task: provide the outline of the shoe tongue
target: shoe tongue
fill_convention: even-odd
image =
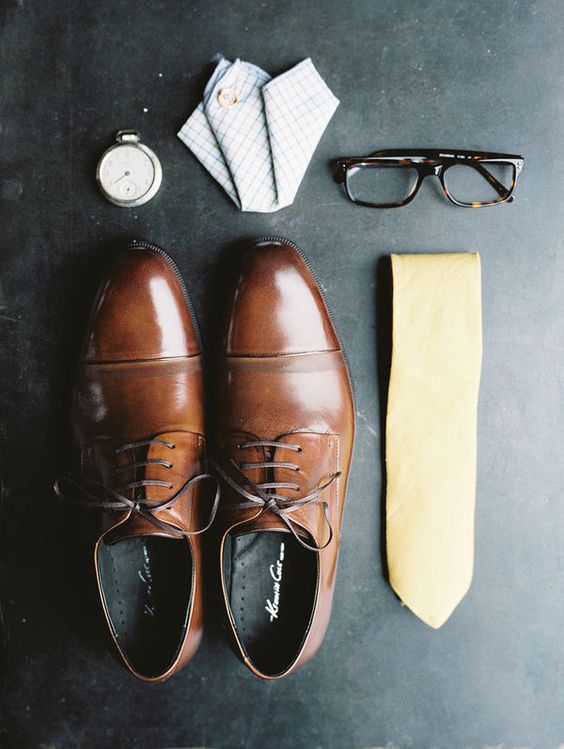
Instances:
[[[291,531],[285,523],[281,520],[279,516],[271,512],[266,512],[256,519],[243,524],[235,529],[234,535],[241,535],[263,531],[276,531],[285,532],[291,535]],[[308,544],[317,543],[313,532],[299,524],[298,522],[292,522],[292,527],[296,534]]]
[[[134,477],[132,472],[122,474],[122,480],[148,480],[163,481],[173,486],[150,485],[143,488],[144,496],[150,499],[163,502],[174,496],[190,478],[200,472],[200,463],[203,439],[201,435],[189,432],[166,432],[153,438],[159,442],[148,445],[145,456],[124,453],[122,466],[141,460],[161,460],[171,465],[171,469],[161,463],[151,463],[143,468],[136,469]],[[127,519],[107,532],[105,538],[106,543],[113,544],[126,538],[144,536],[153,536],[168,537],[177,539],[181,537],[172,530],[165,529],[134,511]],[[190,489],[168,509],[156,512],[155,517],[159,520],[185,530],[192,530],[192,513],[186,511],[192,501]],[[123,492],[132,500],[132,492]]]
[[[171,466],[170,468],[158,462],[150,463],[145,468],[141,479],[163,481],[172,485],[172,489],[166,486],[152,485],[145,487],[145,496],[153,500],[162,501],[168,500],[178,492],[189,478],[199,473],[203,439],[201,435],[189,432],[166,432],[154,438],[160,442],[147,446],[146,461],[163,461]],[[171,444],[175,447],[167,447]]]
[[[334,454],[330,444],[333,435],[304,432],[295,432],[275,437],[259,436],[247,433],[234,432],[224,438],[223,448],[236,464],[243,467],[242,472],[255,483],[270,482],[296,483],[299,487],[298,492],[293,488],[276,488],[277,494],[291,500],[306,496],[317,488],[334,472],[327,457]],[[285,515],[295,532],[309,544],[320,546],[327,540],[327,527],[321,505],[317,503],[309,503]],[[237,510],[234,516],[241,520],[241,513],[248,519],[233,527],[233,533],[240,534],[266,530],[291,531],[280,515],[268,510],[261,513],[258,503],[256,508]],[[272,461],[299,466],[299,472],[287,467],[278,467],[272,470],[252,467],[254,463]],[[274,441],[282,445],[286,444],[300,447],[300,451],[281,446],[271,448],[255,445],[245,447],[245,442],[255,442],[261,439]],[[229,510],[229,501],[240,502],[241,498],[235,491],[224,487],[226,502],[223,506]],[[239,482],[241,478],[234,475],[234,479]]]
[[[255,519],[252,519],[240,526],[238,530],[242,533],[248,533],[265,530],[278,530],[289,531],[288,527],[279,516],[272,512],[264,512]]]
[[[295,483],[299,485],[298,492],[291,488],[279,488],[277,494],[289,499],[303,498],[318,488],[328,478],[327,469],[327,458],[331,453],[328,442],[330,435],[305,432],[295,432],[278,437],[277,443],[298,446],[301,450],[297,451],[282,447],[275,448],[272,459],[277,462],[294,464],[300,469],[296,472],[284,467],[275,468],[273,472],[273,481]],[[292,522],[294,530],[311,544],[312,538],[317,547],[323,545],[328,537],[322,508],[320,504],[312,502],[298,508],[288,516]]]
[[[290,532],[288,526],[277,513],[269,511],[266,511],[238,527],[237,532],[244,533],[266,530],[278,530]],[[308,511],[298,510],[286,516],[291,523],[295,532],[308,543],[318,543],[316,522],[311,522]],[[310,488],[302,486],[304,475],[294,474],[290,468],[276,468],[269,480],[300,484],[300,492],[289,488],[285,489],[277,489],[276,493],[291,499],[302,496],[309,492]],[[299,465],[302,453],[288,448],[271,448],[270,460]],[[276,441],[302,447],[307,443],[308,434],[291,433],[278,438]],[[252,449],[246,448],[245,457],[250,462],[269,459],[267,454],[263,452],[266,448],[255,448],[254,456]],[[248,469],[244,472],[255,481],[264,481],[268,479],[264,468],[260,474],[258,469]]]
[[[134,512],[127,520],[116,526],[107,532],[104,537],[104,542],[108,545],[112,545],[125,539],[145,536],[156,536],[177,539],[182,537],[174,533],[158,526],[149,520]]]

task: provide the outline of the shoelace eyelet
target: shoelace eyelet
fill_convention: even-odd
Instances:
[[[243,449],[247,447],[264,448],[266,457],[254,465],[250,463],[239,463],[230,456],[229,463],[240,474],[239,479],[240,483],[227,471],[225,471],[217,460],[211,460],[212,465],[223,480],[246,500],[232,505],[234,509],[259,508],[259,515],[266,511],[272,511],[281,519],[300,544],[310,551],[319,552],[326,548],[331,542],[334,534],[329,517],[329,504],[320,495],[341,475],[338,471],[322,484],[305,495],[294,500],[272,496],[268,489],[284,488],[300,492],[300,486],[291,482],[254,482],[243,472],[262,465],[269,469],[287,469],[300,472],[300,466],[282,461],[273,461],[274,450],[286,448],[298,452],[303,452],[302,446],[267,440],[255,440],[236,444],[237,449]],[[292,512],[311,503],[319,503],[323,510],[324,519],[330,535],[322,546],[311,545],[301,539],[293,526],[290,516]]]
[[[210,473],[201,473],[187,480],[174,496],[166,499],[152,500],[138,496],[137,488],[152,485],[163,487],[170,491],[174,490],[174,483],[148,479],[131,482],[120,487],[109,486],[103,481],[85,479],[83,486],[71,477],[61,477],[54,482],[54,490],[59,498],[73,504],[81,503],[81,500],[66,495],[63,486],[63,481],[68,482],[81,493],[87,506],[109,511],[121,511],[136,512],[165,531],[185,537],[201,534],[210,528],[217,511],[221,495],[219,480]],[[181,530],[174,524],[155,516],[159,511],[170,509],[191,486],[203,480],[212,480],[215,487],[215,494],[207,525],[197,530]],[[111,451],[101,451],[101,454],[114,457],[125,451],[155,445],[164,445],[173,450],[177,445],[158,439],[147,439],[125,444]],[[126,464],[122,466],[113,466],[113,473],[122,472],[154,464],[172,468],[173,464],[162,460],[147,459],[138,463]],[[132,500],[119,492],[134,490]]]

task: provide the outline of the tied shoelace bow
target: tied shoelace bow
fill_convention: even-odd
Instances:
[[[299,472],[301,467],[293,463],[269,459],[272,453],[268,452],[266,461],[240,464],[230,458],[230,463],[242,479],[241,484],[234,480],[216,460],[211,461],[216,471],[226,483],[247,501],[228,504],[233,509],[262,508],[256,517],[267,511],[271,511],[281,519],[300,544],[309,550],[316,552],[323,550],[331,543],[333,536],[333,529],[329,520],[328,503],[320,497],[321,493],[333,483],[342,473],[337,472],[326,482],[304,496],[294,499],[276,493],[276,490],[285,489],[300,491],[298,483],[281,481],[254,482],[243,472],[249,469],[264,468],[268,470],[281,468]],[[318,504],[322,506],[324,519],[329,531],[329,538],[322,546],[310,545],[301,538],[295,529],[290,516],[294,512],[308,504]],[[254,447],[273,449],[285,449],[297,452],[302,452],[302,446],[277,441],[253,440],[238,444],[237,449],[244,449]]]
[[[171,498],[162,501],[149,499],[145,497],[130,499],[122,493],[131,490],[136,494],[136,490],[151,486],[158,486],[173,490],[173,485],[166,481],[155,479],[141,479],[120,485],[114,488],[97,481],[86,480],[90,486],[99,490],[98,494],[81,485],[70,477],[64,477],[55,481],[53,488],[58,497],[68,502],[111,511],[122,512],[131,510],[163,530],[184,536],[198,535],[209,529],[213,522],[218,508],[220,497],[220,486],[216,477],[208,472],[190,478]],[[202,480],[212,480],[215,484],[216,490],[208,522],[203,528],[193,531],[182,530],[175,525],[156,517],[155,512],[170,509],[189,489]],[[154,445],[161,445],[171,449],[176,448],[173,443],[158,439],[151,439],[124,444],[111,453],[115,457],[124,452],[138,448]],[[160,458],[136,461],[114,468],[114,475],[150,465],[161,465],[169,469],[173,467],[172,463]],[[82,498],[77,500],[65,495],[62,485],[63,480],[78,491]]]

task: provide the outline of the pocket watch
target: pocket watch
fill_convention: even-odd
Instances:
[[[116,143],[109,147],[102,155],[97,166],[96,179],[103,194],[110,202],[122,207],[134,207],[142,205],[151,199],[157,192],[160,186],[162,178],[162,169],[158,158],[152,150],[140,142],[140,133],[135,130],[119,130],[116,135]]]

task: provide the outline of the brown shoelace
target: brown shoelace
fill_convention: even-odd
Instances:
[[[235,509],[261,508],[259,515],[269,510],[281,519],[300,544],[311,551],[319,552],[331,543],[333,536],[333,529],[329,520],[329,511],[327,502],[321,499],[320,494],[340,476],[340,472],[336,473],[325,483],[303,497],[291,499],[275,492],[281,489],[290,489],[299,492],[300,486],[294,482],[276,481],[255,483],[243,472],[249,469],[264,468],[268,470],[281,468],[297,472],[301,469],[294,463],[268,459],[260,462],[238,464],[235,460],[230,459],[230,463],[242,479],[241,484],[234,480],[216,460],[210,461],[217,472],[225,482],[247,501],[229,504],[229,507]],[[323,511],[324,519],[329,531],[329,538],[322,546],[310,545],[299,536],[290,517],[292,513],[308,504],[321,504]],[[285,449],[301,453],[301,446],[277,441],[259,440],[250,440],[237,445],[238,449],[261,447],[269,449]],[[271,451],[266,457],[271,458]]]
[[[118,512],[133,511],[163,530],[184,536],[198,535],[209,529],[213,522],[218,508],[220,497],[220,483],[213,474],[204,473],[190,478],[171,498],[163,501],[149,499],[145,497],[130,499],[121,493],[132,489],[135,494],[138,489],[154,486],[158,486],[173,490],[173,485],[166,481],[155,479],[141,479],[113,487],[107,486],[101,482],[90,480],[85,482],[92,490],[80,484],[71,477],[63,477],[55,481],[53,488],[58,497],[68,502],[94,508]],[[216,490],[208,522],[204,528],[193,531],[185,531],[172,524],[156,517],[155,513],[172,507],[190,488],[202,480],[212,480],[215,484]],[[129,450],[152,445],[163,445],[170,449],[176,448],[173,443],[157,439],[150,439],[124,444],[112,452],[114,457]],[[114,475],[150,465],[161,465],[167,468],[172,468],[172,463],[163,459],[146,459],[114,468]],[[63,488],[64,481],[81,495],[82,499],[75,499],[66,495]]]

